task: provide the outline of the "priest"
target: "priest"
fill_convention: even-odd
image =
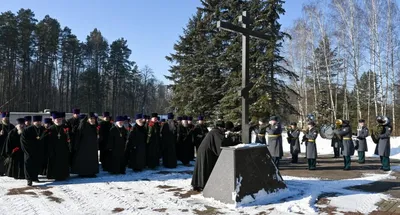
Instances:
[[[191,132],[189,129],[187,119],[188,121],[188,116],[184,116],[183,115],[182,120],[180,125],[178,125],[177,134],[177,150],[178,158],[182,163],[183,165],[187,166],[189,165],[192,158],[192,154],[193,152],[192,147],[193,147],[192,143],[192,139]]]
[[[72,168],[72,173],[77,174],[82,177],[95,177],[99,173],[98,156],[98,142],[97,144],[98,136],[98,132],[99,128],[96,127],[96,117],[93,112],[91,112],[81,120],[75,136],[75,143],[73,148],[75,152],[73,165]]]
[[[13,129],[15,128],[14,125],[9,122],[9,120],[10,114],[7,112],[2,112],[1,114],[2,120],[1,118],[0,129],[0,153],[1,151],[0,158],[0,176],[3,176],[6,170],[6,168],[4,164],[4,160],[7,155],[3,150],[5,142],[9,132]]]
[[[158,122],[157,121],[158,114],[156,113],[152,113],[150,122],[148,124],[148,128],[147,135],[148,133],[147,142],[146,152],[147,166],[152,169],[153,169],[159,166],[159,157],[160,131],[160,127]]]
[[[17,123],[14,129],[11,130],[8,134],[7,140],[5,144],[4,151],[7,157],[6,159],[8,164],[7,166],[6,175],[10,177],[12,177],[16,179],[25,179],[24,164],[24,153],[21,148],[21,141],[20,137],[25,127],[25,119],[23,118],[18,118]]]
[[[216,127],[209,132],[208,133],[200,145],[198,152],[195,166],[194,171],[192,178],[191,184],[194,190],[198,191],[202,191],[206,184],[221,152],[221,148],[223,145],[225,134],[224,130],[225,124],[223,121],[217,121]]]
[[[70,163],[70,167],[72,167],[73,164],[72,164],[75,152],[73,149],[75,148],[74,145],[76,141],[75,138],[79,126],[80,118],[80,109],[76,108],[75,107],[72,111],[73,115],[70,119],[67,120],[67,123],[70,129],[70,147],[72,150],[70,154],[70,160],[69,158]]]
[[[44,128],[41,124],[42,120],[42,116],[33,116],[33,125],[28,127],[22,132],[21,137],[21,146],[24,153],[25,175],[27,182],[28,186],[32,186],[32,181],[39,182],[38,177],[40,171],[43,163],[43,159],[45,150],[44,145],[45,147],[43,136]]]
[[[132,171],[142,171],[146,166],[146,147],[147,135],[147,131],[144,124],[145,120],[142,114],[136,114],[135,118],[135,122],[136,122],[128,136],[128,140],[126,148],[126,157],[128,161],[128,167],[132,169],[134,170]]]
[[[54,124],[49,129],[45,130],[45,134],[44,136],[47,147],[48,164],[47,169],[47,179],[65,180],[69,177],[69,170],[70,148],[70,132],[69,127],[63,126],[63,119],[61,113],[56,113],[54,116]]]
[[[198,150],[200,144],[205,137],[208,132],[208,128],[207,127],[204,123],[204,118],[203,116],[199,116],[198,119],[197,125],[196,125],[193,133],[194,137],[194,143],[196,150],[196,154]]]
[[[109,137],[109,133],[112,126],[112,125],[109,112],[104,112],[103,115],[103,119],[104,120],[99,123],[99,140],[100,160],[102,167],[104,171],[108,171],[109,163],[106,163],[111,160],[109,150],[108,152],[107,148]]]
[[[174,117],[173,113],[168,113],[167,115],[168,121],[162,125],[161,130],[161,135],[162,139],[161,140],[162,144],[161,145],[163,162],[163,166],[167,168],[176,168],[177,164],[176,150],[177,132],[177,126],[175,122],[174,121]]]
[[[127,130],[124,126],[124,117],[122,116],[117,116],[116,119],[116,123],[110,130],[108,135],[108,139],[106,147],[105,147],[109,153],[110,159],[110,161],[108,171],[112,174],[125,174],[126,166],[125,153],[125,149],[127,138]]]

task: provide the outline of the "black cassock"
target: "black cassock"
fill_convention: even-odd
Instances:
[[[98,154],[97,131],[96,125],[92,125],[87,122],[87,117],[81,120],[81,121],[76,134],[75,137],[74,152],[75,150],[74,160],[72,168],[72,173],[77,174],[81,176],[94,176],[99,173]]]
[[[160,136],[160,127],[158,123],[149,122],[148,129],[148,133],[146,149],[146,162],[148,167],[153,169],[159,165]]]
[[[161,135],[162,137],[161,142],[162,150],[163,166],[167,168],[176,168],[177,164],[176,150],[177,132],[177,128],[175,122],[172,120],[168,120],[168,122],[164,123],[161,128]]]
[[[42,126],[38,128],[32,124],[24,130],[21,135],[21,145],[24,152],[24,158],[25,176],[27,180],[32,181],[38,181],[38,176],[42,167],[45,151],[45,147],[43,135],[45,129]]]
[[[197,151],[199,147],[203,139],[204,139],[208,132],[207,126],[203,124],[197,124],[193,132],[194,140],[194,145],[196,149]]]
[[[198,189],[198,188],[202,189],[204,188],[221,152],[221,148],[224,144],[225,137],[224,132],[219,129],[215,128],[208,133],[200,145],[198,150],[197,157],[191,184],[193,188]]]
[[[112,159],[111,156],[110,152],[107,149],[108,142],[109,138],[110,129],[112,128],[112,123],[108,121],[103,121],[99,123],[99,140],[100,160],[102,167],[104,171],[108,171],[110,166],[111,165],[107,162],[110,161]]]
[[[193,147],[192,136],[190,131],[188,127],[185,127],[181,124],[178,125],[177,136],[177,156],[180,161],[181,161],[183,165],[188,165],[189,163],[192,159],[194,155],[193,154]]]
[[[7,156],[6,160],[8,164],[7,167],[6,174],[7,176],[12,177],[16,179],[25,179],[24,166],[24,153],[21,148],[21,144],[20,135],[18,132],[17,128],[13,128],[8,134],[4,149]]]
[[[126,157],[128,161],[128,167],[134,170],[135,171],[139,171],[143,170],[146,166],[146,150],[147,132],[145,127],[144,126],[140,126],[136,123],[129,134],[126,151]]]
[[[61,126],[53,125],[45,132],[46,136],[45,138],[45,142],[47,146],[48,163],[47,170],[47,178],[51,179],[62,180],[66,180],[69,176],[70,142],[69,131],[67,131],[65,126],[61,125]]]
[[[110,160],[106,161],[109,162],[108,171],[113,174],[125,174],[126,165],[125,152],[127,136],[127,130],[123,127],[119,128],[118,126],[113,126],[110,130],[108,137],[108,140],[106,148],[110,153]]]
[[[5,173],[8,168],[4,163],[4,159],[8,156],[7,155],[5,151],[5,144],[8,134],[11,130],[15,128],[11,123],[8,123],[6,126],[4,123],[0,122],[0,176],[1,176]]]
[[[67,124],[70,130],[69,132],[70,142],[70,149],[72,150],[70,154],[69,163],[70,161],[70,166],[72,167],[74,159],[73,160],[75,153],[74,148],[75,141],[76,143],[75,137],[78,131],[78,129],[80,122],[80,120],[81,119],[72,117],[73,118],[71,118],[67,120]]]

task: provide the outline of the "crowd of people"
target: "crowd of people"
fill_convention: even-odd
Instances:
[[[127,167],[137,172],[147,168],[153,169],[161,165],[167,168],[176,168],[178,160],[184,165],[189,165],[190,161],[194,160],[196,150],[208,132],[208,128],[204,123],[204,118],[199,115],[196,126],[192,123],[193,117],[184,116],[175,118],[173,113],[168,114],[167,120],[159,120],[158,114],[154,113],[150,116],[136,114],[132,125],[128,116],[116,116],[112,122],[109,112],[104,112],[101,120],[92,112],[87,115],[81,114],[79,109],[73,109],[73,118],[65,119],[65,112],[51,112],[51,118],[43,118],[38,116],[18,118],[15,125],[9,122],[9,113],[5,112],[1,113],[0,142],[1,157],[0,162],[0,175],[4,175],[18,179],[26,179],[30,187],[34,181],[38,182],[38,175],[45,175],[48,179],[65,180],[69,178],[70,174],[76,174],[82,177],[95,177],[99,170],[99,159],[103,170],[115,174],[125,174]]]
[[[210,132],[204,121],[204,117],[199,116],[196,125],[193,122],[193,117],[184,116],[175,118],[174,113],[168,113],[166,120],[160,120],[156,112],[148,116],[140,114],[135,115],[135,123],[131,124],[130,118],[126,116],[116,116],[112,122],[109,112],[104,112],[101,121],[92,111],[87,115],[81,114],[79,109],[74,109],[72,118],[66,120],[64,112],[53,112],[50,119],[37,116],[21,118],[17,119],[15,126],[9,122],[9,113],[5,112],[1,113],[0,142],[0,176],[6,175],[18,179],[26,179],[30,187],[34,181],[38,182],[38,175],[45,175],[48,179],[65,180],[69,178],[70,174],[76,174],[82,177],[95,177],[99,172],[99,159],[103,170],[113,174],[125,174],[127,167],[136,172],[148,168],[153,169],[161,165],[167,168],[176,168],[179,160],[183,165],[189,165],[190,161],[196,161],[191,184],[195,190],[203,190],[221,151],[221,147],[238,145],[241,141],[240,128],[234,126],[232,122],[225,122],[218,119]],[[365,160],[365,153],[368,149],[366,139],[371,134],[376,144],[375,154],[380,156],[382,165],[381,170],[390,171],[390,143],[391,127],[387,119],[383,117],[377,117],[378,129],[370,134],[363,120],[359,120],[359,124],[354,141],[352,130],[348,120],[336,120],[336,127],[333,132],[332,145],[335,159],[342,154],[344,162],[344,170],[351,170],[351,156],[358,150],[358,162],[362,164]],[[317,145],[316,141],[319,131],[314,121],[310,120],[306,130],[300,130],[294,121],[286,130],[288,142],[292,156],[292,163],[298,163],[298,156],[301,152],[300,144],[306,144],[306,155],[309,170],[315,170],[317,161]],[[284,130],[276,116],[259,119],[258,125],[249,127],[256,135],[255,143],[267,144],[272,161],[278,169],[283,155],[282,134]],[[299,136],[304,133],[302,141]]]

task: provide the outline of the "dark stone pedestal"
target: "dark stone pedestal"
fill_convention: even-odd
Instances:
[[[276,192],[280,189],[286,188],[279,171],[273,163],[270,156],[267,146],[264,145],[258,146],[237,148],[223,147],[221,153],[206,185],[203,191],[203,195],[206,197],[210,197],[225,203],[232,204],[240,203],[245,196],[257,194],[260,190],[264,189],[268,193]]]

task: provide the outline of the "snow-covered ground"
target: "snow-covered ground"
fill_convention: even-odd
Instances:
[[[112,175],[102,172],[95,178],[79,178],[75,176],[64,182],[44,181],[33,188],[26,187],[26,180],[16,180],[6,177],[0,177],[0,213],[9,215],[16,214],[110,214],[114,213],[123,214],[214,214],[218,212],[229,214],[258,214],[263,211],[269,214],[319,214],[319,210],[328,206],[321,204],[317,204],[317,198],[322,194],[328,194],[329,207],[337,207],[336,211],[357,211],[363,214],[367,214],[377,208],[375,204],[382,200],[391,198],[390,196],[380,193],[366,193],[361,191],[345,189],[345,187],[368,184],[379,180],[394,179],[393,173],[400,171],[400,166],[392,166],[392,171],[379,174],[366,174],[359,178],[340,180],[322,180],[318,178],[305,178],[282,175],[288,188],[278,193],[269,196],[260,191],[255,201],[249,201],[239,206],[223,204],[212,199],[205,198],[200,194],[192,192],[190,184],[192,167],[180,166],[176,169],[168,169],[160,168],[156,170],[149,170],[139,173],[135,173],[129,170],[126,175]],[[329,140],[317,138],[318,154],[332,154]],[[400,158],[400,138],[392,138],[392,158]],[[369,148],[367,155],[372,156],[375,145],[369,138],[368,144]],[[284,135],[284,150],[288,152],[289,148]],[[306,148],[302,147],[303,153]]]

